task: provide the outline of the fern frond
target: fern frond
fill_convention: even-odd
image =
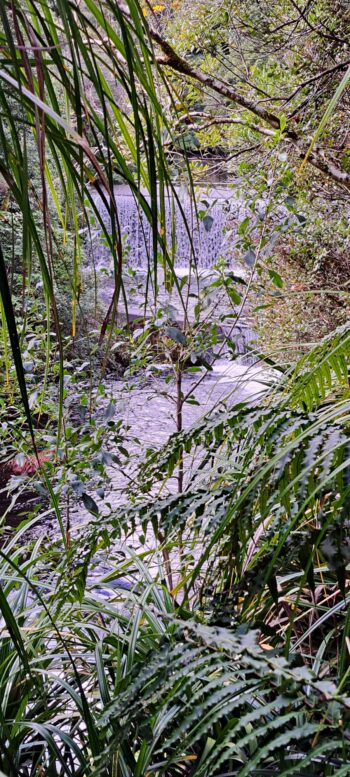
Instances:
[[[325,337],[309,352],[298,361],[285,387],[285,394],[288,404],[292,407],[299,405],[309,410],[319,406],[334,390],[340,391],[342,396],[348,396],[349,390],[350,342],[350,324],[347,323]]]
[[[190,621],[186,624],[178,624],[178,629],[150,658],[147,666],[135,666],[124,691],[106,707],[102,717],[103,725],[114,727],[115,747],[124,740],[135,741],[135,749],[142,748],[142,732],[148,731],[146,740],[155,762],[163,765],[158,774],[172,775],[172,767],[187,755],[199,761],[194,774],[210,777],[229,764],[233,774],[243,777],[254,775],[256,768],[278,767],[278,775],[295,774],[296,759],[305,759],[308,764],[327,763],[327,753],[331,749],[333,759],[341,756],[341,766],[350,756],[350,749],[336,725],[332,723],[332,692],[330,688],[326,698],[322,692],[323,686],[309,669],[294,667],[280,656],[267,654],[259,645],[255,631],[244,634],[206,626]],[[349,701],[337,696],[337,703],[346,710]],[[313,759],[311,743],[317,733],[318,743]],[[208,739],[212,744],[206,752]],[[166,722],[160,727],[161,718]]]

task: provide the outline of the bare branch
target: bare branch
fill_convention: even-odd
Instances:
[[[299,84],[294,91],[290,94],[288,98],[285,98],[285,103],[290,102],[302,89],[310,84],[336,72],[347,68],[350,63],[350,58],[344,61],[313,76]],[[277,99],[276,97],[271,99]]]
[[[294,0],[288,0],[296,11],[297,10],[300,15],[310,30],[314,32],[321,37],[332,41],[336,41],[344,45],[348,46],[349,41],[339,37],[335,34],[328,30],[329,32],[325,33],[314,26],[310,21],[308,17],[308,9],[301,9]]]
[[[185,117],[180,117],[176,125],[176,126],[180,124],[182,120],[188,116],[192,118],[201,118],[209,120],[202,124],[192,124],[186,125],[186,131],[195,131],[207,129],[213,126],[228,125],[239,125],[269,137],[275,137],[275,131],[262,126],[261,125],[253,124],[238,118],[228,117],[212,117],[208,114],[201,113],[190,113],[185,115]]]
[[[276,129],[280,129],[280,120],[277,116],[259,105],[253,103],[245,97],[234,90],[231,85],[221,81],[209,74],[204,73],[191,65],[179,55],[154,26],[150,22],[150,30],[152,38],[161,48],[166,58],[157,57],[157,61],[159,65],[164,65],[203,84],[203,85],[212,89],[217,93],[221,95],[245,109],[253,113]]]
[[[204,73],[191,65],[176,53],[173,48],[154,27],[150,24],[150,32],[153,39],[160,47],[165,54],[165,58],[157,58],[158,64],[165,65],[173,70],[189,77],[202,84],[236,104],[257,116],[275,129],[280,129],[280,119],[274,114],[236,92],[230,85],[218,81],[214,76]],[[313,153],[308,155],[308,162],[330,178],[336,183],[350,190],[350,175],[345,171],[333,160],[328,160],[323,154],[314,149]],[[292,143],[295,147],[300,158],[304,158],[308,150],[308,144],[303,141],[295,131],[287,128],[283,135],[284,139]]]

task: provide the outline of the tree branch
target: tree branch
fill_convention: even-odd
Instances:
[[[339,37],[335,34],[328,30],[327,34],[321,31],[310,22],[307,14],[309,9],[301,9],[295,0],[288,0],[293,7],[299,13],[301,17],[312,32],[314,32],[321,37],[328,40],[332,41],[336,41],[344,45],[345,43],[348,47],[349,41]]]
[[[269,137],[275,137],[275,131],[262,126],[261,125],[253,124],[238,118],[228,117],[213,117],[209,114],[197,112],[191,112],[179,118],[176,126],[180,125],[184,118],[190,117],[191,118],[195,118],[208,119],[204,124],[197,124],[193,123],[185,126],[187,131],[197,131],[206,129],[213,126],[228,125],[239,125]]]
[[[209,74],[204,73],[191,65],[179,55],[154,26],[150,21],[150,32],[153,39],[161,48],[166,58],[157,57],[156,60],[159,65],[164,65],[203,84],[205,86],[247,110],[253,113],[276,129],[280,129],[280,120],[277,116],[259,105],[255,104],[234,90],[231,85],[221,81]]]
[[[155,59],[159,65],[163,65],[202,84],[258,117],[275,129],[280,129],[280,121],[279,117],[238,93],[229,84],[223,83],[210,74],[206,74],[194,67],[181,57],[163,37],[151,22],[149,28],[152,39],[157,43],[166,57]],[[327,160],[323,154],[314,149],[308,157],[308,162],[335,182],[345,187],[350,191],[350,175],[336,164],[335,160]],[[287,128],[283,135],[284,139],[289,141],[294,145],[301,160],[307,155],[308,145],[298,135],[295,131]]]
[[[155,57],[155,61],[160,65],[163,65],[202,84],[218,94],[253,114],[277,131],[281,126],[279,117],[238,93],[231,85],[220,81],[214,76],[204,73],[193,66],[180,56],[162,35],[150,18],[148,24],[149,32],[152,39],[163,51],[164,57]],[[350,191],[350,174],[337,165],[336,161],[327,159],[323,153],[314,148],[312,152],[308,154],[307,162],[320,171],[337,184]],[[291,142],[300,158],[304,159],[308,151],[309,145],[302,140],[295,131],[287,128],[283,134],[283,138]],[[310,28],[310,24],[305,11],[300,9],[295,0],[289,0],[294,7]],[[126,16],[129,11],[122,0],[117,0],[118,7]],[[324,34],[320,33],[324,37],[331,37]],[[330,39],[335,40],[334,35]]]
[[[299,92],[302,89],[310,84],[338,71],[344,69],[348,67],[350,63],[350,58],[345,61],[337,64],[332,67],[325,70],[313,76],[299,84],[293,92],[288,97],[283,100],[285,104],[291,101]],[[275,97],[271,99],[276,99]]]

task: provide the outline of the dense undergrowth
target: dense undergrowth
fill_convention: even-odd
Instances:
[[[327,200],[337,186],[345,203],[349,187],[347,136],[336,146],[346,110],[348,14],[344,4],[318,0],[301,11],[295,2],[196,4],[191,17],[187,3],[154,6],[135,2],[5,0],[0,5],[1,42],[0,97],[1,493],[7,500],[2,509],[0,544],[0,773],[6,777],[149,777],[156,775],[343,777],[350,774],[349,464],[350,460],[350,331],[347,319],[348,228],[344,216],[315,216],[314,190]],[[187,152],[221,151],[227,158],[243,212],[230,223],[232,255],[220,258],[210,278],[201,282],[189,224],[183,220],[191,245],[187,276],[176,275],[176,229],[165,217],[169,202],[180,204],[174,180],[184,181],[192,198],[195,194]],[[129,429],[121,422],[107,376],[122,365],[125,381],[150,380],[165,362],[164,385],[172,385],[177,429],[163,447],[155,440],[125,491],[126,502],[117,509],[108,502],[108,468],[113,464],[124,473],[132,458]],[[247,307],[255,320],[267,322],[261,341],[251,343],[251,357],[263,366],[262,347],[271,370],[257,399],[231,399],[184,430],[184,405],[198,400],[187,378],[201,383],[222,351],[233,364],[238,360],[233,334]],[[130,325],[128,311],[135,274],[123,245],[114,188],[116,177],[129,185],[151,228],[142,316]],[[281,251],[293,264],[291,275],[312,272],[328,301],[320,327],[311,319],[294,346],[294,328],[286,349],[284,311],[271,319],[271,298],[290,303],[279,260]],[[99,267],[86,272],[89,237],[96,222],[112,257],[114,289],[106,312],[98,289]],[[336,288],[329,261],[342,254],[346,268],[339,272],[345,304],[331,312]],[[212,221],[209,203],[194,215],[209,234]],[[97,188],[111,219],[107,229],[93,198]],[[77,504],[84,506],[90,520],[72,525],[71,516]],[[176,294],[175,313],[161,301],[161,292]],[[233,255],[246,271],[237,275],[228,264]],[[9,515],[19,502],[16,527],[9,527]],[[271,97],[271,84],[291,96]],[[53,535],[44,529],[49,518],[57,527]],[[176,489],[167,494],[167,485],[176,477]],[[268,335],[280,315],[279,332]],[[314,73],[315,60],[326,72]]]

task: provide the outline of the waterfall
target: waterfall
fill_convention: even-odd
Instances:
[[[175,233],[175,251],[174,264],[179,278],[186,273],[192,255],[200,272],[200,286],[214,277],[211,270],[220,257],[224,258],[226,266],[242,277],[242,268],[233,257],[237,237],[232,229],[227,229],[229,222],[238,221],[246,215],[240,201],[236,199],[232,190],[228,188],[203,188],[203,195],[197,197],[197,218],[192,198],[184,190],[177,189],[179,202],[169,197],[165,201],[168,251],[171,244],[172,228]],[[129,187],[120,185],[113,187],[123,242],[123,267],[134,267],[140,280],[144,276],[152,256],[152,231],[148,219],[137,203]],[[99,274],[100,299],[108,306],[114,289],[114,271],[111,253],[101,227],[96,218],[91,233],[91,241],[86,253],[93,258],[94,265]],[[246,311],[230,334],[236,345],[236,354],[245,355],[254,338]],[[134,288],[134,282],[125,274],[124,281],[128,302],[129,317],[136,318],[144,315],[145,293]],[[176,318],[181,308],[175,287],[169,296],[165,285],[161,283],[157,291],[157,300]],[[110,230],[110,218],[108,210],[100,194],[95,189],[93,196],[95,207],[106,228]],[[193,309],[198,288],[188,301],[188,312],[191,320],[194,316]],[[150,290],[147,305],[148,315],[153,304]],[[233,325],[227,320],[228,333]],[[220,304],[219,313],[224,311]]]
[[[174,263],[175,267],[187,267],[192,256],[199,268],[211,268],[220,257],[228,257],[229,249],[226,228],[229,213],[237,209],[237,202],[233,198],[232,190],[228,189],[211,190],[209,193],[197,198],[197,218],[192,198],[179,188],[177,191],[179,203],[172,196],[165,199],[166,222],[165,227],[169,253],[171,253],[172,234],[175,238],[175,252]],[[123,241],[125,259],[129,265],[139,268],[146,268],[152,252],[152,234],[148,219],[137,203],[128,186],[119,185],[114,187],[114,194],[118,210],[118,215]],[[96,266],[107,266],[110,259],[110,253],[100,225],[96,225],[91,232],[91,246],[88,250],[93,257]],[[106,228],[110,230],[110,219],[108,211],[98,191],[93,194],[94,204]]]

